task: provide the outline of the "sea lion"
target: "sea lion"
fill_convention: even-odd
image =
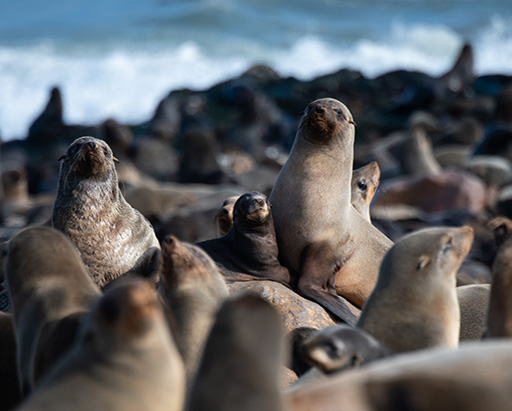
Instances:
[[[444,411],[460,410],[473,411],[509,409],[512,401],[512,375],[510,371],[512,364],[512,344],[508,341],[495,341],[468,343],[462,345],[456,350],[449,348],[439,348],[407,353],[382,360],[359,369],[352,370],[336,375],[329,379],[291,389],[287,394],[289,409],[296,411],[336,410],[346,409],[354,411],[403,410],[425,411],[429,410]]]
[[[460,320],[460,310],[455,288],[457,271],[462,261],[469,251],[473,240],[473,229],[467,225],[459,228],[433,227],[419,230],[405,236],[390,249],[382,262],[377,285],[364,307],[357,325],[395,352],[402,352],[436,346],[457,347],[459,342]]]
[[[347,308],[350,303],[361,308],[375,286],[381,260],[393,243],[350,205],[352,169],[355,133],[355,123],[347,107],[335,99],[327,98],[313,101],[307,106],[288,159],[278,176],[270,196],[279,252],[279,258],[284,266],[298,274],[298,292],[315,301],[344,321],[353,325],[358,318]]]
[[[106,290],[104,295],[95,305],[85,320],[78,337],[72,348],[62,360],[49,372],[33,394],[19,410],[120,410],[127,411],[154,410],[181,411],[184,400],[184,374],[182,362],[174,343],[153,286],[145,279],[124,279]]]
[[[351,368],[358,367],[378,359],[392,355],[393,351],[383,345],[369,334],[360,328],[354,328],[341,323],[321,330],[303,342],[303,355],[308,362],[326,374],[329,374]]]
[[[488,309],[490,298],[490,284],[470,284],[456,287],[460,310],[460,330],[459,341],[472,341],[481,340],[486,333],[487,327]]]
[[[492,266],[493,276],[491,287],[487,328],[487,337],[512,337],[512,302],[510,298],[510,290],[512,286],[512,256],[511,252],[512,240],[512,221],[505,217],[495,217],[487,224],[494,233],[498,247],[498,251]]]
[[[179,241],[175,236],[167,236],[162,243],[162,260],[158,290],[162,302],[171,312],[169,319],[178,348],[184,361],[188,384],[192,381],[198,366],[203,348],[217,311],[222,302],[229,294],[224,280],[218,268],[208,255],[197,246]]]
[[[30,393],[35,383],[43,371],[50,367],[72,345],[81,317],[89,310],[90,306],[100,295],[100,291],[89,276],[84,265],[70,240],[57,230],[42,226],[34,226],[20,231],[9,243],[4,268],[10,297],[13,307],[13,315],[17,346],[17,362],[21,388],[24,395]]]
[[[233,225],[226,235],[220,238],[197,243],[197,245],[207,252],[220,268],[225,278],[231,280],[273,280],[290,287],[290,275],[289,270],[281,265],[278,259],[278,250],[270,205],[266,196],[258,192],[249,192],[239,197],[234,206],[233,213]]]
[[[231,227],[233,223],[233,211],[234,205],[237,200],[240,196],[231,196],[224,201],[219,210],[215,216],[215,224],[217,235],[217,237],[221,237],[227,234]]]
[[[11,410],[20,402],[22,398],[19,387],[16,358],[16,345],[12,314],[0,312],[0,397],[1,405],[3,410]]]
[[[369,221],[371,221],[370,212],[370,204],[379,185],[380,179],[380,169],[377,162],[374,161],[360,168],[353,171],[351,187],[351,204],[359,213]]]
[[[109,146],[104,141],[91,137],[82,137],[75,140],[61,158],[57,195],[53,209],[51,225],[66,234],[74,244],[95,283],[102,287],[111,281],[127,273],[150,277],[158,270],[159,243],[152,227],[146,219],[126,202],[118,186],[118,179],[114,162],[116,161]]]
[[[232,411],[236,410],[253,411],[267,410],[278,411],[284,410],[284,404],[279,385],[279,376],[283,360],[283,331],[279,316],[270,304],[257,295],[251,294],[241,294],[227,299],[220,309],[207,341],[199,370],[189,398],[188,411],[210,410],[215,411]]]

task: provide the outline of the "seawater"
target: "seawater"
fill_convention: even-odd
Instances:
[[[6,140],[25,136],[29,125],[42,109],[48,97],[50,87],[58,85],[63,92],[65,120],[70,123],[93,124],[111,117],[126,123],[142,122],[150,118],[159,100],[173,89],[185,87],[204,89],[220,81],[236,76],[254,64],[267,63],[283,76],[293,76],[305,80],[343,68],[356,69],[370,78],[397,68],[423,71],[437,76],[449,68],[463,43],[468,40],[475,48],[477,74],[512,74],[512,2],[508,0],[495,1],[457,0],[363,0],[359,1],[323,0],[166,0],[111,0],[95,1],[73,0],[20,0],[0,2],[0,135]]]

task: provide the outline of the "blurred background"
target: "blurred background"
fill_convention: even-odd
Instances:
[[[420,70],[432,76],[440,75],[451,67],[465,41],[474,47],[474,74],[512,74],[512,3],[508,0],[380,0],[376,1],[320,0],[106,0],[102,1],[78,0],[20,0],[0,2],[0,134],[4,141],[26,136],[30,125],[45,106],[51,86],[59,86],[64,102],[64,120],[69,123],[95,124],[111,117],[121,122],[131,124],[149,121],[158,102],[172,90],[179,88],[205,89],[219,82],[239,75],[255,64],[266,63],[281,76],[293,76],[303,81],[344,68],[358,70],[369,79],[394,69]]]

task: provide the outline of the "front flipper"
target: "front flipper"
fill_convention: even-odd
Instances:
[[[356,308],[344,298],[336,294],[335,284],[335,280],[337,272],[335,260],[332,255],[332,250],[330,246],[327,242],[309,244],[303,251],[299,275],[298,286],[299,293],[317,303],[334,315],[353,327],[358,322],[358,314],[354,313],[350,307],[352,306],[354,311],[359,312]]]

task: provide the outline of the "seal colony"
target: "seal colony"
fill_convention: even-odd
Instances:
[[[2,314],[3,368],[2,409],[68,409],[235,410],[372,409],[508,409],[510,401],[510,342],[486,341],[494,335],[510,335],[508,281],[510,221],[496,220],[487,227],[489,216],[509,217],[511,169],[470,157],[477,151],[488,155],[489,146],[481,143],[486,127],[507,127],[512,121],[506,90],[511,80],[500,76],[477,80],[464,76],[457,91],[448,86],[461,70],[436,80],[424,74],[393,72],[372,81],[347,70],[310,82],[282,81],[267,68],[259,68],[241,76],[255,94],[263,90],[279,102],[269,108],[275,115],[296,113],[310,101],[300,122],[291,154],[286,157],[294,135],[261,135],[258,140],[258,158],[225,146],[233,107],[229,89],[238,83],[229,81],[203,94],[191,91],[176,92],[163,100],[158,114],[146,125],[124,128],[126,144],[118,144],[108,131],[111,121],[84,133],[110,140],[116,157],[129,164],[142,155],[152,175],[130,178],[116,173],[114,156],[104,141],[87,136],[74,141],[78,127],[70,131],[59,116],[59,144],[43,115],[27,142],[2,145],[2,170],[20,169],[20,152],[33,162],[15,200],[59,186],[57,198],[39,202],[42,208],[5,207],[11,185],[4,186],[2,239],[13,239],[4,247],[1,295],[11,296],[14,314]],[[402,179],[404,157],[416,158],[406,151],[397,152],[412,131],[418,129],[441,167],[457,164],[461,173],[482,189],[465,198],[450,188],[448,197],[437,196],[444,171],[429,176],[429,192],[410,195],[416,200],[427,201],[434,215],[425,208],[386,211],[374,203],[370,222],[369,203],[389,193],[389,179]],[[222,155],[213,159],[234,186],[173,186],[173,196],[199,191],[209,194],[168,207],[140,194],[141,212],[158,228],[159,248],[151,226],[123,200],[118,185],[136,190],[161,190],[181,176],[177,172],[197,163],[182,164],[195,154],[194,141],[183,141],[197,131],[210,136]],[[336,83],[335,97],[342,96],[358,120],[357,144],[354,148],[355,122],[349,109],[337,100],[323,97],[331,88]],[[455,273],[463,258],[466,287],[455,289]],[[188,238],[177,234],[177,215],[185,225],[195,225]],[[486,340],[456,347],[458,325],[461,338],[479,340],[487,327]],[[60,144],[70,145],[62,161],[58,185],[55,159],[62,151]],[[475,125],[470,138],[458,138],[468,117]],[[282,345],[283,329],[288,330],[294,341],[294,350]],[[42,223],[51,217],[53,228],[33,227],[20,231],[18,226]],[[436,151],[447,141],[459,144],[447,155]],[[201,184],[214,181],[204,172],[193,177]],[[8,395],[13,385],[31,396]],[[52,151],[47,160],[38,156],[49,144]],[[214,217],[222,200],[233,195],[223,206],[214,225]],[[494,101],[501,102],[495,115],[489,109]],[[128,277],[134,274],[151,278],[152,282]],[[227,296],[247,289],[259,293]],[[384,188],[376,192],[380,170]],[[489,285],[494,262],[494,293]],[[336,320],[348,323],[325,329]],[[213,239],[215,225],[221,238]],[[493,230],[500,248],[494,247]]]

